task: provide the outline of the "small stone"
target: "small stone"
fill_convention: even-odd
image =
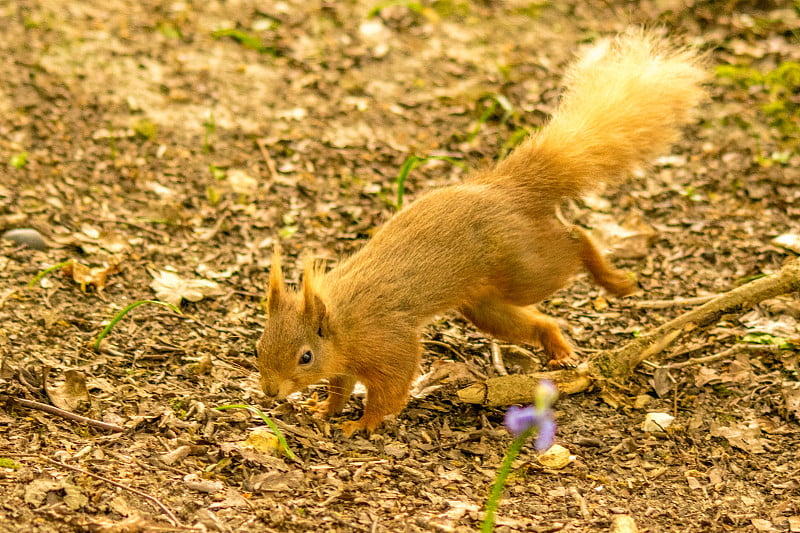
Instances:
[[[654,432],[663,431],[672,424],[675,418],[668,414],[655,412],[653,413],[648,413],[645,418],[642,428],[644,432]]]
[[[43,251],[47,249],[47,245],[42,236],[37,230],[30,228],[18,228],[7,231],[2,234],[2,239],[9,240],[18,244],[27,246],[32,249]]]
[[[561,469],[567,466],[574,461],[576,457],[570,453],[568,449],[560,445],[556,444],[538,456],[539,463],[548,468],[555,469]]]

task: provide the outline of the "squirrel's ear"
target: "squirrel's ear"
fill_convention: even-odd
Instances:
[[[322,335],[323,325],[327,310],[322,298],[315,291],[315,277],[317,273],[317,267],[311,262],[306,264],[304,271],[304,277],[302,286],[303,300],[303,311]]]
[[[281,254],[279,243],[275,242],[269,278],[268,300],[268,309],[274,311],[279,305],[284,296],[285,291],[283,273],[282,275]]]

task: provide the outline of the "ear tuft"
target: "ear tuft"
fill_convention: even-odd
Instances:
[[[327,311],[326,306],[317,291],[317,282],[320,272],[320,264],[313,261],[307,261],[304,268],[304,274],[302,286],[303,300],[303,311],[315,327],[321,330],[324,319]]]
[[[276,240],[274,247],[270,271],[268,295],[268,309],[272,311],[276,310],[284,298],[285,291],[284,280],[282,272],[281,255],[280,244]]]

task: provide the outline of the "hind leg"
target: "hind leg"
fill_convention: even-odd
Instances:
[[[530,307],[517,306],[498,299],[488,299],[469,306],[465,306],[460,309],[461,313],[477,327],[483,331],[495,337],[519,344],[525,343],[541,345],[548,359],[548,365],[552,368],[560,368],[576,366],[572,350],[560,331],[555,320]]]
[[[579,252],[582,263],[589,272],[595,282],[616,296],[626,296],[636,291],[637,284],[634,278],[621,271],[614,268],[609,264],[592,239],[585,231],[573,225],[570,229],[570,236],[578,242],[580,247]]]

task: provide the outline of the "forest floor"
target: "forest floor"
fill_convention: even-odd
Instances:
[[[627,183],[566,207],[567,216],[605,238],[619,268],[635,273],[643,290],[622,300],[608,297],[583,274],[541,306],[558,319],[580,356],[619,345],[689,309],[679,300],[718,294],[777,269],[797,252],[800,216],[798,3],[725,1],[557,2],[444,0],[431,2],[313,1],[17,0],[0,4],[0,231],[31,227],[45,237],[46,249],[36,251],[9,240],[0,241],[0,531],[473,531],[479,524],[486,495],[511,438],[502,425],[504,410],[463,404],[454,393],[466,383],[496,375],[488,339],[455,314],[441,317],[426,329],[422,373],[428,386],[374,436],[342,438],[340,424],[359,415],[363,398],[354,396],[342,417],[320,422],[302,404],[312,390],[270,407],[259,388],[253,347],[264,321],[263,301],[274,239],[281,238],[287,279],[296,283],[305,255],[335,261],[358,248],[395,210],[399,169],[410,155],[427,158],[409,173],[405,188],[407,202],[427,190],[461,181],[474,169],[488,166],[526,132],[542,125],[557,103],[563,67],[582,45],[635,24],[649,24],[709,53],[710,98],[674,149]],[[501,531],[607,531],[615,515],[630,515],[641,531],[800,531],[800,403],[798,385],[800,303],[796,295],[779,297],[692,334],[611,391],[562,396],[556,405],[557,441],[575,457],[564,469],[546,468],[528,446],[517,459],[497,516]],[[259,406],[282,427],[296,460],[252,446],[262,420],[243,410],[216,411],[228,403]],[[141,305],[117,323],[97,351],[91,344],[113,316],[131,302],[155,299],[179,301],[182,315],[155,304]],[[501,347],[510,373],[541,368],[537,348]],[[99,428],[23,405],[17,399],[52,404],[125,430]],[[676,421],[664,432],[643,432],[642,421],[649,412],[670,413]],[[70,260],[32,283],[36,275]]]

